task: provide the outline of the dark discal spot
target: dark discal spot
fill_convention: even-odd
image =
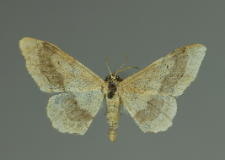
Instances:
[[[109,99],[113,98],[113,95],[114,97],[116,90],[117,92],[117,87],[115,83],[113,81],[109,81],[108,86],[108,92],[107,96]]]
[[[163,99],[161,98],[154,99],[156,98],[154,98],[147,102],[147,105],[145,109],[143,110],[138,111],[134,117],[134,119],[138,120],[141,123],[145,123],[147,121],[153,121],[158,118],[159,114],[161,113],[160,109],[163,104]]]
[[[45,76],[49,83],[55,86],[56,86],[62,90],[65,90],[63,77],[62,77],[60,73],[56,71],[56,69],[53,64],[51,58],[52,55],[56,54],[59,49],[56,47],[46,42],[43,42],[42,44],[43,46],[39,48],[38,54],[39,58],[39,66],[38,66],[40,71],[43,76]],[[60,64],[60,62],[57,63]]]
[[[185,54],[186,50],[186,47],[182,47],[180,53],[173,55],[172,59],[174,59],[175,63],[173,67],[171,68],[166,67],[170,70],[170,73],[166,76],[162,82],[161,87],[159,91],[159,93],[166,93],[170,94],[170,95],[174,93],[174,87],[183,76],[184,72],[185,74],[186,65],[187,67],[188,56],[189,55]]]
[[[65,110],[67,117],[72,123],[68,124],[72,126],[69,127],[74,127],[74,123],[77,122],[78,122],[78,127],[82,127],[83,125],[87,125],[86,123],[93,120],[94,117],[92,116],[91,115],[88,111],[80,108],[77,103],[75,99],[70,99],[67,101],[67,105]]]

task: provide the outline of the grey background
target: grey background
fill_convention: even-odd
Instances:
[[[16,1],[2,0],[0,7],[0,20],[1,34],[0,39],[1,49],[0,68],[1,76],[0,81],[1,87],[0,98],[1,102],[0,113],[0,160],[29,160],[52,159],[56,160],[89,159],[97,160],[101,159],[114,160],[124,159],[135,160],[139,159],[143,160],[148,159],[188,160],[192,159],[199,160],[225,159],[224,117],[225,109],[225,80],[224,50],[225,42],[225,1],[190,0],[186,1],[174,0],[169,1],[131,0],[122,0],[109,1],[101,0],[95,1],[75,0],[71,1],[49,0],[40,0],[36,1],[24,0]],[[84,136],[65,134],[60,133],[52,127],[46,115],[45,107],[47,101],[52,95],[41,92],[25,67],[25,62],[18,47],[18,41],[24,37],[30,37],[47,41],[54,44],[89,68],[103,78],[109,74],[105,61],[107,55],[111,54],[108,63],[113,72],[125,61],[122,52],[127,53],[128,61],[125,67],[136,66],[142,69],[181,46],[197,43],[204,44],[208,49],[196,80],[191,85],[177,100],[178,106],[178,112],[174,119],[173,126],[165,132],[154,134],[141,132],[131,117],[122,110],[122,114],[119,125],[116,143],[110,143],[107,132],[109,128],[104,115],[106,104],[100,111]],[[123,78],[136,73],[137,69],[130,69],[118,74]]]

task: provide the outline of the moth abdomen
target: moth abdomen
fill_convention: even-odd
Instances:
[[[108,134],[110,141],[113,142],[116,140],[117,132],[118,125],[120,116],[120,107],[118,106],[107,106],[106,114],[106,118],[109,125],[110,126]]]
[[[117,80],[110,80],[107,82],[106,89],[107,87],[106,96],[106,104],[107,102],[106,115],[107,123],[108,123],[110,128],[109,129],[108,135],[111,142],[114,142],[116,139],[117,133],[117,129],[119,125],[118,126],[120,115],[120,109],[122,102],[121,97],[120,99],[118,85],[119,85]]]
[[[108,135],[111,142],[115,142],[117,135],[117,130],[111,129],[109,129]]]

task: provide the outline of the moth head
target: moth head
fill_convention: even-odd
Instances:
[[[110,75],[108,75],[105,79],[105,81],[112,80],[116,80],[120,81],[124,80],[122,79],[118,76],[116,75],[120,72],[131,68],[135,68],[139,69],[139,68],[134,66],[125,68],[126,69],[121,69],[126,63],[128,59],[126,55],[125,54],[125,53],[122,54],[125,56],[126,60],[124,64],[119,68],[118,68],[116,72],[112,74],[112,73],[108,65],[107,60],[110,55],[110,53],[107,57],[106,60],[106,64],[110,73]]]
[[[114,72],[112,75],[110,75],[106,76],[105,81],[115,80],[119,81],[123,81],[124,80],[117,75],[116,76]]]

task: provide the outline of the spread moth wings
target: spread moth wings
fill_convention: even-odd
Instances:
[[[121,82],[120,86],[123,90],[123,93],[121,95],[124,105],[126,109],[139,127],[143,132],[152,132],[156,133],[160,131],[165,131],[172,125],[172,121],[177,111],[177,106],[175,98],[172,98],[183,94],[184,91],[196,77],[200,66],[203,59],[205,55],[206,47],[200,44],[195,44],[191,45],[185,46],[176,50],[169,54],[165,57],[158,60],[144,69],[131,76],[127,78]]]
[[[105,82],[98,76],[79,62],[62,51],[56,46],[47,42],[31,38],[23,38],[19,43],[22,54],[26,61],[26,67],[29,72],[41,90],[48,93],[63,92],[50,98],[47,104],[47,115],[54,127],[61,132],[66,133],[78,134],[83,135],[87,130],[97,113],[102,103],[104,96],[106,97],[107,108],[106,113],[106,117],[110,127],[108,134],[111,142],[115,142],[117,133],[118,123],[120,116],[120,108],[123,100],[124,106],[139,127],[144,132],[158,132],[167,130],[172,125],[172,121],[177,111],[177,105],[174,97],[181,95],[184,91],[196,77],[202,61],[205,55],[206,47],[200,44],[194,44],[182,47],[169,54],[165,57],[158,60],[144,69],[129,77],[123,80],[116,74],[126,69],[119,70],[110,75],[106,77]]]
[[[80,134],[83,135],[87,130],[93,120],[99,109],[102,103],[104,97],[102,89],[104,85],[104,81],[98,76],[90,70],[75,59],[71,57],[65,53],[56,46],[50,43],[43,41],[31,38],[23,38],[19,43],[22,55],[23,55],[26,61],[26,67],[29,72],[41,90],[48,93],[63,92],[62,94],[56,95],[50,98],[47,105],[47,115],[51,122],[54,128],[55,128],[61,132],[66,133]]]

